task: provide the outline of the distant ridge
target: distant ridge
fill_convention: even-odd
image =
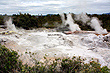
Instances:
[[[110,12],[108,13],[96,14],[99,15],[105,14],[110,15]],[[93,15],[92,13],[91,15]]]
[[[109,15],[110,15],[110,11],[109,13],[103,13]]]

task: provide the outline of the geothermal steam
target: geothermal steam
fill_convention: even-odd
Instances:
[[[108,42],[103,42],[103,35],[96,36],[95,34],[77,35],[66,35],[62,33],[58,32],[50,32],[50,31],[46,29],[46,30],[39,29],[37,30],[23,31],[17,30],[22,34],[14,33],[16,34],[6,35],[0,35],[0,39],[6,40],[6,41],[2,43],[4,43],[10,48],[14,49],[15,50],[19,50],[18,55],[23,54],[20,57],[20,58],[23,62],[25,65],[25,63],[29,64],[33,64],[33,58],[38,59],[36,60],[41,60],[45,54],[49,56],[48,57],[52,58],[56,57],[60,57],[64,56],[65,57],[70,56],[68,57],[77,56],[81,56],[87,58],[88,60],[92,57],[97,59],[103,65],[110,66],[110,53],[109,55],[110,50],[104,48],[108,48],[109,46],[108,44],[108,47],[104,46],[107,45]],[[71,14],[69,14],[67,15],[67,19],[66,21],[64,16],[62,17],[64,25],[70,24],[69,25],[69,27],[71,30],[72,31],[80,30],[79,26],[76,24],[75,24],[73,19],[72,18]],[[6,21],[7,29],[10,30],[17,31],[13,23],[12,25],[12,20],[10,17],[9,20]],[[92,18],[91,22],[90,22],[92,25],[95,24],[97,25],[98,23],[99,22],[95,23],[97,20],[98,19]],[[36,53],[36,55],[32,55],[30,58],[31,54],[25,54],[25,51],[29,52],[30,51],[32,53]],[[96,30],[99,26],[96,28],[95,25],[91,27],[94,27]],[[86,20],[87,20],[86,18],[85,16],[85,20]],[[89,21],[85,21],[86,22],[88,22]],[[84,17],[80,17],[82,18],[83,18]],[[102,29],[101,27],[100,29]],[[97,29],[96,31],[98,31]],[[24,33],[26,34],[23,34]]]
[[[72,18],[71,14],[69,14],[71,13],[67,14],[67,20],[65,20],[64,14],[61,14],[62,23],[66,26],[68,24],[69,24],[69,28],[72,32],[76,31],[80,31],[81,29],[80,30],[79,25],[75,24],[73,19]]]
[[[62,24],[65,24],[65,18],[64,14],[60,14],[62,22]]]
[[[95,29],[95,31],[99,34],[106,34],[107,32],[107,30],[102,28],[99,22],[98,18],[94,17],[91,19],[91,23],[90,26]]]
[[[99,34],[104,34],[108,33],[106,29],[103,29],[98,19],[99,18],[93,17],[94,18],[90,18],[85,14],[87,13],[80,13],[82,14],[75,15],[75,20],[78,21],[82,21],[84,25],[85,24],[92,26],[90,27],[96,30],[95,31]]]
[[[81,21],[86,24],[89,20],[90,22],[90,18],[85,14],[87,13],[83,13],[75,15],[75,18],[73,18],[77,21]]]
[[[7,19],[5,23],[7,27],[7,28],[9,31],[13,31],[17,32],[17,29],[16,29],[14,24],[12,24],[12,18],[10,16],[8,20]]]

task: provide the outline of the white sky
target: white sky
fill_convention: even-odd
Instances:
[[[10,14],[8,15],[17,14],[19,12],[23,13],[38,14],[47,14],[62,13],[69,13],[69,12],[77,14],[80,13],[84,12],[89,13],[98,13],[98,14],[102,13],[106,13],[110,12],[110,0],[0,0],[0,14]]]

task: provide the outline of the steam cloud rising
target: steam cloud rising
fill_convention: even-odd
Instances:
[[[65,26],[69,24],[69,28],[72,32],[76,31],[80,31],[81,29],[80,30],[79,25],[75,24],[73,19],[72,18],[71,14],[69,14],[71,13],[67,14],[67,20],[65,20],[64,14],[61,14],[61,16],[62,22]]]
[[[76,17],[74,19],[77,21],[82,21],[84,25],[85,24],[90,25],[94,30],[95,28],[95,31],[99,34],[104,34],[108,33],[107,30],[102,28],[98,19],[99,18],[93,17],[91,18],[86,15],[85,13],[82,13],[74,16]],[[72,32],[77,31],[81,31],[81,29],[80,29],[78,24],[75,24],[71,14],[69,13],[70,14],[66,14],[67,18],[67,20],[65,20],[65,18],[64,14],[61,14],[61,17],[63,26],[66,26],[64,27],[68,26],[67,29],[72,31]],[[13,31],[17,32],[17,29],[16,29],[14,24],[12,24],[12,20],[11,16],[8,20],[7,19],[5,23],[7,27],[7,28],[9,31]],[[70,29],[68,29],[68,28],[69,28]]]
[[[7,28],[9,31],[13,31],[17,32],[17,30],[14,24],[12,24],[12,18],[10,16],[8,20],[7,19],[5,23],[7,27]]]
[[[98,19],[99,18],[93,17],[91,18],[86,15],[86,13],[82,13],[74,16],[76,17],[74,19],[77,21],[81,21],[84,23],[81,25],[86,24],[91,26],[91,28],[95,29],[95,31],[99,34],[104,34],[108,33],[106,29],[103,29]],[[69,14],[71,13],[67,14],[67,20],[65,20],[65,18],[64,14],[61,14],[62,24],[66,25],[69,24],[69,28],[72,32],[77,31],[81,31],[81,29],[80,29],[78,24],[75,24],[71,14]]]
[[[104,34],[108,33],[107,30],[102,28],[99,22],[98,18],[94,17],[91,19],[91,23],[90,26],[95,29],[95,31],[99,34]]]

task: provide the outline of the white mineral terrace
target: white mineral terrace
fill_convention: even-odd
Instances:
[[[47,55],[47,57],[53,58],[60,57],[66,57],[81,56],[83,58],[87,58],[86,62],[88,62],[92,59],[90,58],[94,58],[94,60],[98,62],[103,66],[108,66],[110,69],[110,35],[109,33],[105,35],[97,35],[93,33],[85,33],[87,34],[81,33],[65,34],[61,32],[57,32],[53,29],[46,29],[40,28],[42,29],[29,30],[25,30],[21,29],[17,31],[19,32],[13,32],[11,31],[7,32],[7,30],[0,29],[0,42],[1,44],[6,46],[7,48],[12,49],[16,51],[17,51],[20,56],[20,60],[21,59],[23,63],[26,63],[30,65],[33,65],[33,63],[32,59],[34,58],[40,61],[41,61],[44,56]]]

